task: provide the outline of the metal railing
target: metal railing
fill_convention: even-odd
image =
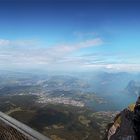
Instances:
[[[9,116],[1,112],[0,113],[0,121],[13,128],[20,132],[20,133],[24,135],[30,140],[50,140],[50,139],[36,131],[24,124]]]

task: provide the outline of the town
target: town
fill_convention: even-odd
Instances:
[[[41,94],[40,96],[39,94],[39,97],[37,101],[39,103],[47,103],[58,104],[62,104],[75,106],[80,107],[84,107],[85,105],[83,102],[74,100],[70,98],[66,97],[60,97],[62,96],[58,97],[48,97],[45,95]]]

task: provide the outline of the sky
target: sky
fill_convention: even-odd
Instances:
[[[136,0],[74,0],[0,0],[0,69],[39,69],[53,71],[53,70],[64,71],[91,71],[98,70],[139,72],[140,70],[140,2]]]

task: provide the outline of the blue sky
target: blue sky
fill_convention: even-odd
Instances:
[[[137,0],[98,0],[100,1],[94,0],[91,1],[87,0],[50,0],[17,0],[0,0],[0,69],[31,69],[56,70],[72,71],[75,70],[79,71],[94,70],[123,71],[140,71],[140,6],[140,2]]]

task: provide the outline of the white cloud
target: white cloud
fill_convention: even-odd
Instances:
[[[66,55],[73,52],[78,51],[80,49],[91,47],[99,46],[103,44],[103,40],[99,38],[94,38],[96,39],[84,40],[86,41],[76,43],[71,45],[67,44],[61,45],[56,46],[49,49],[48,50],[48,51],[52,51],[48,53],[58,56],[57,55],[59,56]]]
[[[97,64],[84,64],[83,67],[86,71],[87,70],[100,69],[110,71],[116,72],[114,71],[120,72],[118,71],[123,72],[121,71],[128,72],[140,72],[140,64],[132,64],[134,63],[128,64],[124,64],[126,63],[120,64],[122,63],[114,64],[103,64],[99,63]]]
[[[23,65],[24,66],[29,65],[33,66],[34,65],[45,65],[50,66],[58,64],[61,64],[59,63],[66,65],[64,61],[68,58],[67,57],[71,56],[71,54],[85,48],[90,47],[100,46],[103,42],[100,38],[94,38],[96,39],[86,40],[82,42],[71,44],[58,45],[51,47],[40,47],[39,45],[36,47],[35,48],[36,42],[28,40],[27,41],[13,40],[7,40],[1,39],[0,44],[0,64],[11,65],[15,65],[19,66]]]
[[[10,45],[10,41],[8,40],[0,39],[0,46],[6,46]]]
[[[85,49],[91,47],[95,47],[100,46],[104,43],[102,39],[98,38],[93,38],[95,39],[86,40],[77,43],[71,44],[56,45],[51,47],[45,47],[39,46],[39,45],[36,41],[30,40],[21,41],[19,40],[8,40],[0,39],[0,66],[18,67],[22,68],[24,67],[31,68],[35,67],[51,69],[56,69],[69,70],[73,69],[90,70],[101,69],[113,71],[140,71],[140,64],[138,63],[133,63],[135,59],[136,58],[133,58],[133,62],[127,61],[131,58],[127,59],[124,55],[123,57],[116,54],[105,54],[97,53],[95,54],[91,52],[93,54],[85,54],[80,56],[72,55],[77,52],[78,52],[82,49]]]
[[[0,39],[0,48],[3,47],[25,47],[36,46],[36,41],[32,40],[10,40],[4,39]]]
[[[85,48],[95,46],[102,45],[103,43],[103,42],[100,38],[96,38],[96,39],[87,40],[83,42],[81,42],[74,47],[78,48]]]
[[[13,41],[8,40],[0,39],[0,66],[5,66],[26,67],[43,67],[55,69],[78,69],[89,70],[102,69],[112,71],[140,71],[140,65],[138,60],[136,64],[132,63],[131,64],[130,58],[126,60],[125,56],[121,57],[119,55],[115,54],[104,54],[96,53],[88,54],[84,54],[80,56],[73,55],[74,53],[87,48],[100,46],[104,43],[102,39],[98,38],[87,40],[81,42],[70,44],[57,44],[54,46],[49,47],[49,46],[45,47],[39,46],[39,44],[32,40],[20,41],[22,40],[11,40]],[[133,62],[136,62],[135,58],[133,58]]]
[[[140,64],[129,63],[129,64],[124,63],[122,64],[112,64],[106,65],[106,68],[112,70],[121,71],[134,72],[140,71]]]

